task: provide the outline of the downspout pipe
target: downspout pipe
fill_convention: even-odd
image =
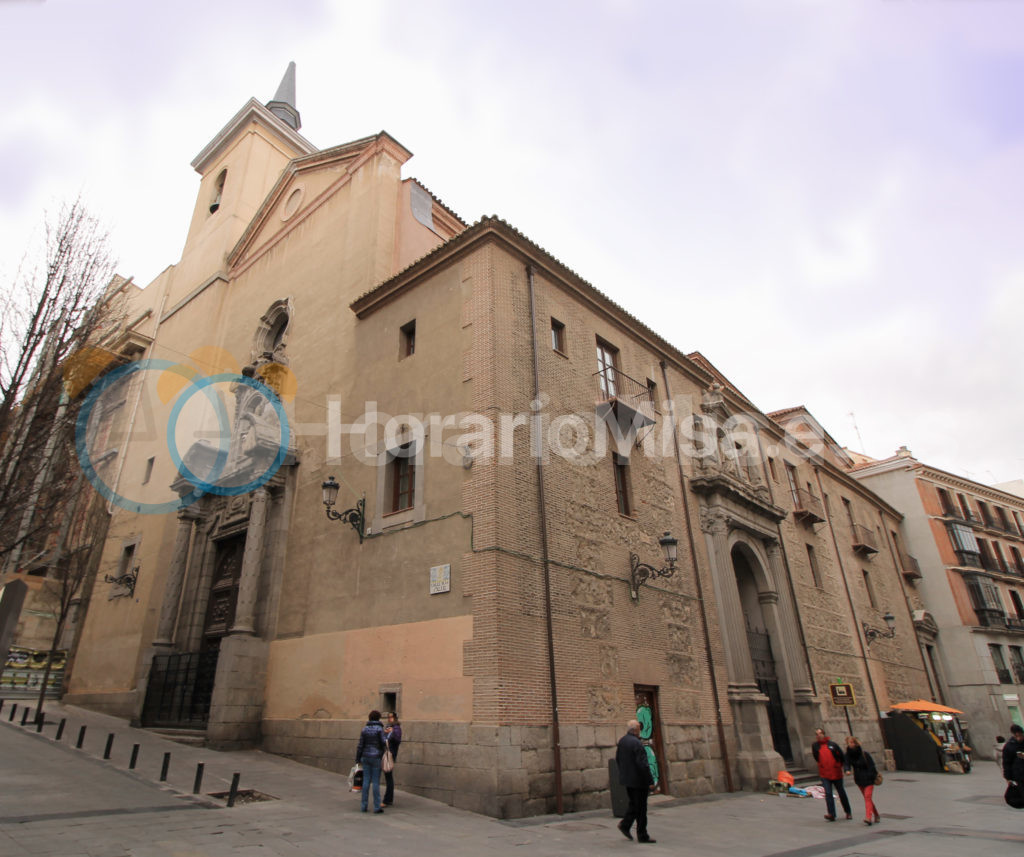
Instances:
[[[721,700],[712,653],[711,642],[702,583],[698,567],[694,533],[687,495],[687,485],[680,450],[674,402],[667,373],[666,360],[660,360],[660,365],[672,429],[672,435],[683,506],[683,510],[690,553],[693,560],[698,602],[700,606],[700,612],[705,653],[715,704],[715,714],[717,731],[728,791],[735,792],[721,706]]]
[[[552,613],[550,556],[548,534],[542,442],[542,414],[536,409],[533,416],[534,453],[536,462],[538,494],[538,508],[543,566],[543,577],[549,680],[552,714],[553,757],[556,809],[558,815],[564,814],[561,752],[560,747],[560,729]],[[540,361],[538,327],[536,310],[533,266],[528,264],[526,268],[531,324],[533,367],[533,401],[540,400]]]

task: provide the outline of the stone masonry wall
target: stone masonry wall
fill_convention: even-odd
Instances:
[[[516,818],[555,812],[556,802],[551,728],[547,726],[474,726],[467,724],[412,721],[403,724],[404,737],[395,770],[396,788],[496,818]],[[563,807],[569,813],[610,807],[608,764],[623,729],[612,726],[568,725],[561,729]],[[299,762],[346,775],[353,765],[359,733],[364,724],[358,720],[263,720],[263,749]],[[714,727],[707,725],[666,727],[666,753],[673,796],[690,796],[726,790]]]

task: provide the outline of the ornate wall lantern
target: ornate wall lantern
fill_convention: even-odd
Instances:
[[[895,617],[890,612],[886,612],[883,617],[888,629],[885,631],[869,626],[867,622],[862,622],[862,626],[865,638],[868,646],[875,640],[881,638],[892,639],[895,635]]]
[[[639,587],[652,578],[661,577],[667,578],[672,576],[676,569],[678,540],[672,537],[669,532],[665,532],[659,543],[663,549],[666,566],[658,569],[646,563],[641,563],[638,555],[631,553],[630,558],[631,567],[630,574],[630,588],[631,598],[637,600]]]
[[[363,542],[365,521],[365,498],[360,498],[354,507],[340,512],[333,508],[336,502],[340,486],[335,480],[333,476],[329,476],[327,481],[322,483],[323,501],[328,519],[349,523],[357,532],[361,544]]]

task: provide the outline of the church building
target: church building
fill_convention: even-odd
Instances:
[[[181,259],[143,288],[133,284],[124,328],[107,346],[122,361],[92,384],[80,421],[82,464],[112,512],[103,558],[69,658],[66,701],[126,717],[150,729],[192,729],[214,748],[256,747],[341,773],[350,769],[360,728],[371,708],[397,712],[405,730],[396,787],[491,816],[508,818],[609,806],[609,760],[628,720],[640,714],[661,793],[678,796],[762,787],[783,767],[808,767],[815,727],[856,734],[873,753],[883,749],[879,718],[894,702],[931,695],[893,535],[902,514],[849,474],[845,454],[805,408],[764,414],[703,356],[670,343],[499,217],[466,222],[404,169],[412,153],[385,131],[321,150],[301,136],[292,64],[272,101],[246,103],[194,158],[199,188]],[[678,325],[681,338],[700,339],[697,322]]]

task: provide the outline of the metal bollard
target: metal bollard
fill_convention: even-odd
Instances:
[[[2,711],[4,704],[6,700],[0,698],[0,711]]]
[[[20,723],[21,726],[25,726],[26,724],[29,712],[29,708],[25,707],[23,713]]]
[[[233,807],[237,796],[240,777],[240,773],[236,772],[233,776],[228,798],[227,807]]]
[[[103,756],[103,760],[109,760],[115,735],[114,733],[109,733],[108,736]]]
[[[163,756],[163,760],[160,778],[159,778],[161,782],[166,782],[170,763],[171,753],[166,751]]]
[[[9,717],[9,721],[12,722],[14,721],[18,706],[15,702],[11,708]]]
[[[62,718],[58,726],[58,729],[55,736],[55,741],[60,741],[65,727],[66,722],[66,718]]]
[[[140,744],[134,744],[133,746],[129,763],[129,769],[134,769],[136,766],[138,758],[140,748]]]
[[[204,771],[204,763],[197,763],[196,771],[193,788],[193,794],[199,794],[201,790]]]
[[[76,744],[76,749],[81,749],[83,745],[86,732],[86,726],[84,725],[80,728]]]
[[[35,720],[36,728],[36,733],[41,733],[45,722],[45,716],[40,713],[37,716]]]

